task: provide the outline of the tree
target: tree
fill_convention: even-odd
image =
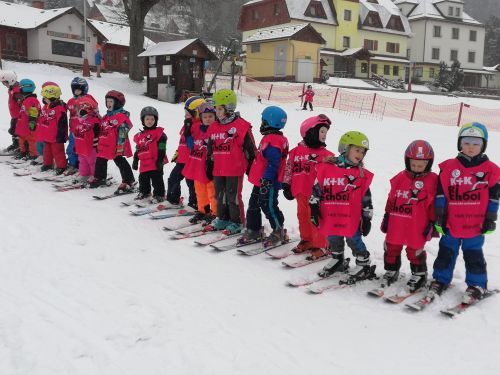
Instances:
[[[129,78],[136,81],[143,81],[143,59],[137,56],[143,51],[144,41],[144,31],[145,17],[152,7],[161,0],[123,0],[124,8],[129,22],[130,30],[129,61]]]
[[[464,79],[464,73],[462,68],[460,62],[456,61],[454,61],[450,68],[447,87],[450,92],[462,90]]]
[[[485,54],[484,59],[484,66],[493,66],[500,63],[500,19],[495,16],[491,16],[488,20],[485,25],[485,41],[484,50]]]

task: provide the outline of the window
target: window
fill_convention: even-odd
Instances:
[[[384,75],[390,75],[390,65],[384,65]]]
[[[475,63],[475,59],[476,53],[472,51],[469,51],[468,54],[468,62],[471,63]]]
[[[370,40],[365,39],[364,42],[364,48],[370,50],[370,51],[374,51],[378,50],[378,41]]]
[[[344,20],[347,21],[351,21],[352,19],[352,14],[351,10],[349,10],[345,9],[344,12]]]
[[[448,7],[448,16],[453,16],[453,7],[449,6],[451,7]]]
[[[440,38],[441,36],[441,26],[434,26],[434,30],[433,34],[435,38],[436,37]]]
[[[5,37],[6,42],[6,46],[5,46],[8,51],[18,51],[20,46],[19,39],[16,35],[7,34]]]
[[[344,36],[343,39],[343,47],[348,48],[350,48],[350,37],[348,37]]]
[[[455,10],[455,15],[456,17],[460,17],[461,13],[461,9],[460,7],[456,7]]]
[[[395,43],[387,42],[386,48],[386,52],[393,53],[399,53],[400,47],[399,43]]]
[[[393,66],[393,76],[399,76],[399,66]]]
[[[450,55],[450,60],[453,61],[458,61],[458,50],[451,50]]]
[[[314,1],[311,1],[305,13],[303,14],[306,16],[318,18],[322,18],[326,19],[327,18],[326,13],[323,7],[322,2],[317,0],[312,0]]]
[[[256,44],[251,44],[251,53],[259,53],[260,51],[260,43],[254,43]]]
[[[361,73],[367,73],[368,69],[368,64],[366,63],[362,63],[361,66]]]
[[[435,60],[439,60],[440,58],[440,49],[438,48],[432,48],[432,59]]]
[[[275,16],[279,16],[281,13],[281,9],[279,4],[274,4],[274,14]]]
[[[52,54],[56,55],[67,56],[73,57],[82,58],[84,49],[84,44],[68,42],[57,40],[52,40]]]
[[[316,16],[316,8],[313,6],[311,6],[309,10],[310,15],[312,16]]]
[[[259,14],[257,10],[255,9],[253,9],[252,12],[252,20],[256,20],[259,19]]]
[[[477,31],[475,30],[470,30],[470,41],[477,41]]]
[[[458,40],[459,38],[459,28],[452,28],[452,39],[454,39]]]
[[[423,75],[423,69],[422,67],[419,67],[415,68],[415,75],[417,78],[421,78]]]
[[[409,58],[410,58],[411,54],[411,49],[407,49],[406,53],[406,57]]]
[[[121,64],[125,66],[128,66],[128,53],[122,53],[121,58]]]
[[[378,65],[376,64],[372,64],[371,67],[371,72],[375,74],[378,74]]]
[[[435,76],[435,68],[429,68],[429,77],[432,78]]]

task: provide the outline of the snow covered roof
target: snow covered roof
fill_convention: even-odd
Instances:
[[[250,36],[243,41],[243,43],[248,43],[281,39],[289,39],[300,31],[310,26],[313,31],[315,29],[307,23],[298,24],[275,26],[267,28],[261,29]],[[320,36],[319,32],[317,36]]]
[[[95,6],[103,16],[107,22],[116,23],[122,24],[127,22],[127,17],[124,10],[123,6],[117,7],[113,6],[109,6],[95,3]]]
[[[129,47],[130,43],[130,28],[127,26],[110,23],[96,20],[87,20],[107,39],[107,43],[116,45],[125,46]],[[155,44],[155,43],[149,39],[150,38],[145,37],[144,42],[144,49]]]
[[[40,9],[24,5],[5,2],[6,1],[0,1],[0,25],[3,26],[25,29],[34,29],[39,27],[54,19],[63,15],[73,9],[72,7],[59,8],[55,9]]]
[[[368,0],[360,0],[360,7],[361,29],[398,34],[410,35],[411,29],[408,19],[404,16],[398,7],[390,0],[377,0],[378,3],[373,3]],[[383,28],[372,27],[363,25],[370,12],[374,12],[379,15]],[[400,17],[403,25],[404,31],[395,30],[387,27],[392,16]]]
[[[481,23],[473,18],[468,14],[462,10],[462,19],[453,17],[448,18],[443,15],[439,10],[436,5],[444,0],[418,0],[415,8],[408,14],[408,18],[410,21],[425,18],[440,19],[442,20],[451,19],[458,22],[461,21],[465,23],[472,24],[481,25]]]
[[[153,46],[151,46],[145,51],[138,56],[143,57],[153,56],[168,55],[175,55],[198,39],[187,39],[185,40],[181,40],[165,42],[161,42]]]
[[[484,70],[492,72],[500,72],[500,64],[497,64],[497,65],[490,67],[483,67]]]
[[[310,3],[310,0],[285,0],[290,18],[293,19],[311,22],[320,23],[332,24],[337,25],[336,20],[329,3],[329,0],[316,0],[321,2],[325,12],[327,18],[321,18],[306,16],[305,14],[308,7]],[[252,0],[245,3],[244,5],[249,5],[260,2],[265,0]]]

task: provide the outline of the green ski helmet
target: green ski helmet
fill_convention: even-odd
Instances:
[[[344,134],[343,134],[339,141],[338,150],[341,155],[349,150],[349,146],[353,145],[359,147],[369,150],[369,141],[366,135],[360,132],[356,131],[350,131]]]
[[[214,107],[219,106],[225,106],[228,112],[234,112],[236,108],[237,104],[237,98],[236,94],[233,90],[227,89],[222,89],[215,92],[213,96],[213,102]]]

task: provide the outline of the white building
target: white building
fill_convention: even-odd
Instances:
[[[450,66],[455,60],[460,62],[465,74],[464,87],[480,87],[483,74],[488,74],[483,68],[485,30],[484,25],[463,11],[464,0],[395,0],[394,2],[409,19],[413,33],[412,37],[408,42],[408,49],[407,54],[411,61],[416,63],[415,76],[424,81],[429,81],[438,73],[439,64],[442,60]]]
[[[84,56],[84,25],[83,16],[73,7],[53,9],[44,9],[0,1],[0,40],[2,57],[19,60],[40,61],[52,62],[71,65],[82,65]],[[93,65],[97,42],[106,39],[87,21],[87,39],[86,44],[89,63]]]

